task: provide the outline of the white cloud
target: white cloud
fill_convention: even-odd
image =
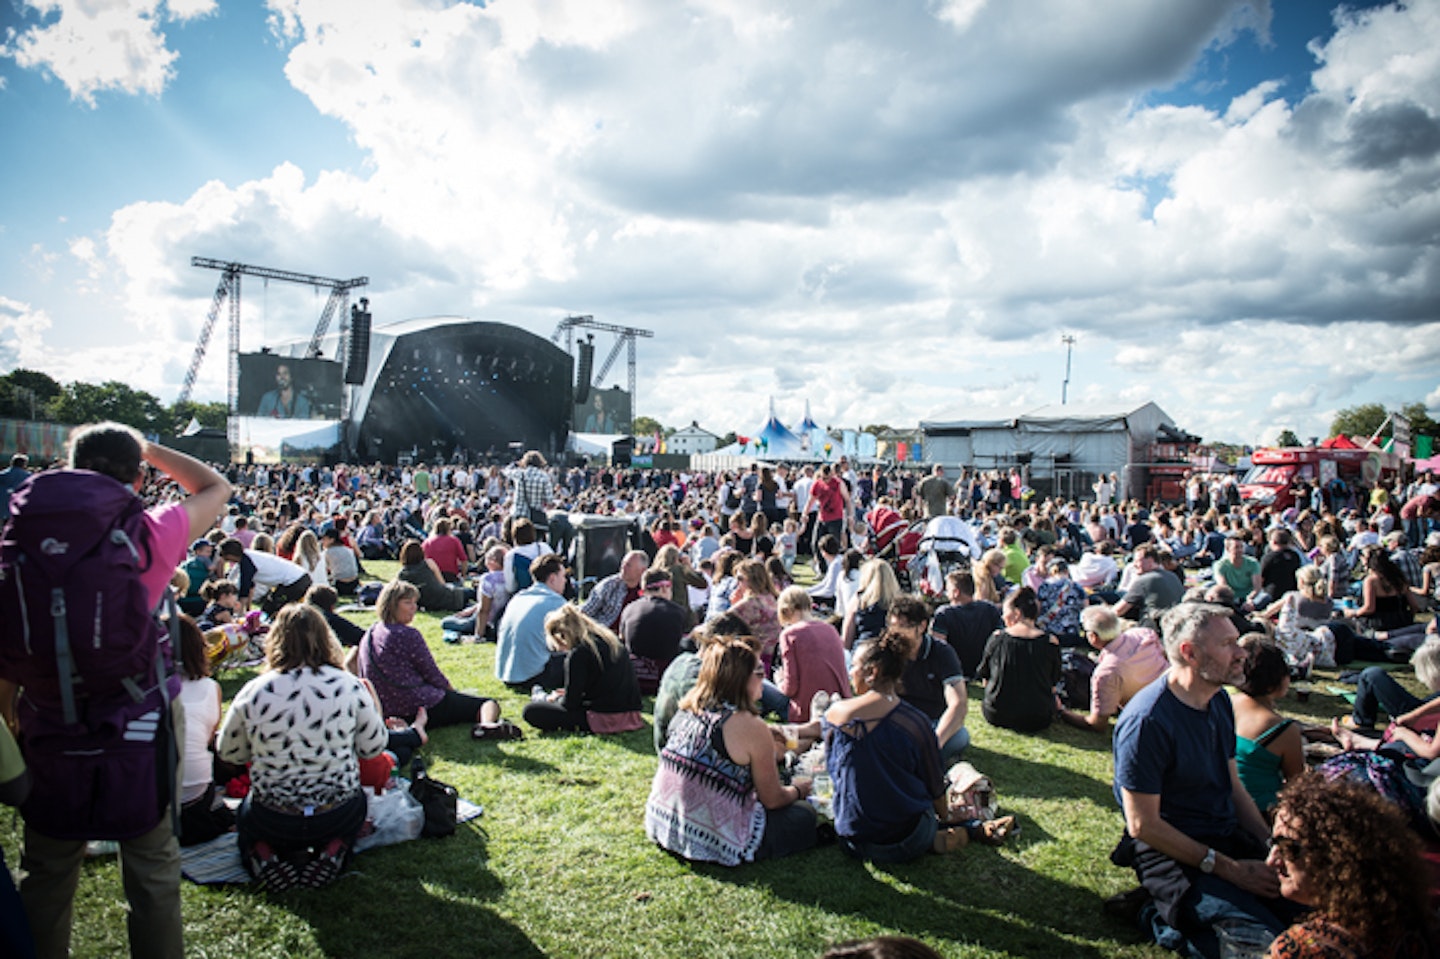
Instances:
[[[32,368],[46,365],[43,337],[51,325],[51,321],[44,311],[35,308],[30,304],[0,295],[0,368],[11,369],[18,367]]]
[[[1306,436],[1323,431],[1330,411],[1381,394],[1395,404],[1427,393],[1440,376],[1440,255],[1433,227],[1439,220],[1440,124],[1440,5],[1414,5],[1345,18],[1312,82],[1263,80],[1219,110],[1147,104],[1147,94],[1185,77],[1204,49],[1268,30],[1269,4],[1204,1],[1016,4],[930,0],[882,5],[650,0],[473,4],[269,0],[275,31],[291,46],[285,76],[324,113],[344,123],[367,160],[357,172],[326,172],[285,164],[249,183],[209,182],[180,203],[140,202],[116,212],[98,254],[122,284],[127,321],[187,357],[217,278],[187,265],[193,253],[334,276],[368,273],[378,322],[431,313],[467,313],[547,332],[568,311],[658,332],[641,345],[640,412],[723,431],[759,424],[773,394],[782,419],[798,420],[806,398],[823,424],[904,423],[981,408],[1058,403],[1065,362],[1060,333],[1078,334],[1071,398],[1115,407],[1153,399],[1195,433],[1253,442],[1279,424]],[[311,297],[294,304],[246,285],[247,336],[306,335],[319,310]],[[221,389],[222,366],[210,365],[204,388]],[[168,389],[184,364],[160,370]]]
[[[177,54],[167,47],[161,25],[167,21],[184,21],[213,12],[216,0],[91,0],[23,0],[25,6],[44,21],[16,32],[0,50],[0,55],[12,57],[20,67],[45,69],[67,87],[72,97],[93,107],[95,94],[107,90],[158,96],[172,77]]]

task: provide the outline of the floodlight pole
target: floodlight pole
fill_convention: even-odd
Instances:
[[[1067,351],[1065,376],[1062,386],[1062,405],[1066,405],[1068,398],[1068,386],[1071,376],[1071,361],[1073,350],[1073,346],[1076,341],[1074,336],[1069,334],[1062,335],[1062,342],[1066,345]]]

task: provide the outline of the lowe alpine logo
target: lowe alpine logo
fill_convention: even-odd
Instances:
[[[62,542],[57,540],[52,537],[47,537],[41,541],[40,546],[41,553],[51,556],[63,555],[68,551],[69,545],[67,542]]]

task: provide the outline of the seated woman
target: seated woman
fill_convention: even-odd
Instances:
[[[363,683],[342,668],[343,654],[317,609],[296,603],[278,612],[267,641],[265,670],[239,690],[218,733],[218,754],[225,762],[250,763],[251,789],[238,812],[239,849],[243,863],[261,888],[276,892],[297,885],[322,886],[336,878],[344,867],[367,812],[367,802],[359,784],[358,759],[380,755],[387,741],[384,723]]]
[[[524,707],[522,716],[526,722],[542,731],[564,730],[603,733],[627,732],[642,728],[640,691],[629,653],[614,633],[588,617],[572,604],[566,604],[545,617],[546,639],[551,649],[564,654],[565,685],[541,699],[534,699]]]
[[[447,584],[433,561],[426,558],[420,542],[411,538],[402,545],[400,552],[401,567],[396,575],[396,580],[417,586],[420,607],[428,611],[458,611],[474,600],[474,591],[460,586]]]
[[[1336,642],[1333,632],[1325,625],[1332,617],[1333,610],[1328,591],[1328,583],[1320,567],[1311,565],[1300,569],[1296,575],[1297,589],[1286,593],[1261,613],[1265,619],[1274,621],[1275,642],[1297,676],[1308,676],[1311,667],[1332,668],[1336,666]]]
[[[452,528],[451,519],[443,516],[435,520],[432,534],[421,544],[425,558],[433,562],[446,583],[455,584],[461,582],[461,578],[468,566],[468,557],[463,543],[451,532]]]
[[[310,576],[312,585],[329,585],[328,564],[319,540],[309,529],[302,529],[295,539],[295,545],[292,561],[298,565]]]
[[[861,567],[858,591],[853,604],[848,606],[843,621],[842,640],[846,650],[853,650],[857,644],[877,638],[884,629],[890,605],[902,592],[893,569],[886,560],[875,558],[866,561]]]
[[[485,641],[494,642],[496,638],[496,628],[510,597],[505,584],[506,548],[496,545],[486,551],[484,561],[486,571],[477,582],[477,602],[463,609],[453,616],[444,618],[441,624],[447,642],[455,642],[466,636],[474,636]]]
[[[777,605],[777,617],[782,628],[778,648],[780,664],[776,684],[789,701],[788,719],[792,722],[805,722],[810,719],[809,706],[817,692],[834,693],[843,698],[852,695],[845,662],[845,651],[839,633],[829,623],[813,618],[811,598],[804,588],[792,585],[781,593]]]
[[[1027,587],[1020,587],[1004,600],[1002,611],[1005,628],[997,631],[988,638],[976,676],[987,683],[981,712],[991,725],[1028,733],[1044,730],[1054,720],[1057,707],[1054,689],[1060,677],[1061,659],[1057,640],[1035,624],[1039,611],[1035,594]]]
[[[672,584],[670,599],[684,610],[690,625],[694,624],[694,615],[689,603],[688,587],[706,587],[710,585],[703,575],[691,567],[689,555],[683,554],[675,545],[671,544],[659,548],[649,568],[668,572]],[[739,599],[737,594],[735,601]]]
[[[432,728],[458,724],[473,724],[472,737],[479,739],[523,739],[520,728],[500,718],[500,706],[495,700],[457,692],[439,669],[421,633],[411,625],[417,613],[419,590],[413,584],[395,580],[385,586],[376,602],[378,622],[371,626],[358,646],[357,673],[372,684],[382,704],[384,715],[411,721],[422,707],[428,712],[428,724]]]
[[[1434,959],[1440,932],[1428,903],[1427,874],[1418,845],[1399,812],[1369,789],[1345,782],[1331,782],[1311,773],[1286,786],[1275,813],[1268,863],[1278,877],[1282,896],[1314,910],[1276,937],[1267,955],[1275,959]]]
[[[755,710],[761,693],[762,669],[754,641],[717,636],[702,650],[700,675],[672,721],[646,806],[645,823],[647,836],[663,848],[686,859],[727,865],[788,855],[811,848],[816,844],[816,813],[804,800],[809,784],[781,785],[777,764],[775,739]]]
[[[1362,582],[1362,602],[1359,607],[1345,612],[1345,616],[1358,620],[1361,626],[1377,632],[1399,630],[1413,623],[1415,611],[1422,607],[1422,600],[1413,593],[1403,575],[1383,547],[1373,545],[1365,550],[1362,561],[1367,572]]]
[[[742,561],[736,571],[739,586],[734,595],[730,612],[744,620],[761,643],[762,663],[768,677],[772,666],[781,628],[776,605],[778,594],[762,560],[751,558]]]
[[[915,859],[927,851],[949,852],[974,840],[998,846],[1013,828],[1013,816],[987,823],[978,820],[952,821],[937,738],[927,715],[897,696],[897,686],[909,661],[910,642],[902,636],[888,632],[857,649],[850,674],[856,696],[829,706],[823,719],[827,769],[834,783],[834,822],[843,849],[852,856],[877,862],[900,862]]]
[[[205,636],[189,616],[180,616],[180,647],[177,658],[182,681],[179,699],[184,713],[184,740],[181,744],[181,809],[179,842],[184,847],[209,841],[233,828],[235,820],[234,813],[224,803],[216,784],[214,747],[215,735],[220,723],[222,704],[222,689],[210,675],[210,663]]]
[[[1247,653],[1245,679],[1237,685],[1237,693],[1231,697],[1236,731],[1235,757],[1241,781],[1261,812],[1269,815],[1282,785],[1298,776],[1306,768],[1300,724],[1279,715],[1274,702],[1284,696],[1290,685],[1289,667],[1285,656],[1277,646],[1260,634],[1252,633],[1241,638],[1239,644]]]
[[[355,551],[341,541],[341,534],[332,526],[327,526],[322,532],[320,541],[323,551],[326,574],[330,585],[334,588],[338,595],[353,596],[358,592],[360,571],[359,564]]]

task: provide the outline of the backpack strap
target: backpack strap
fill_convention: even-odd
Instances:
[[[65,597],[63,588],[56,587],[51,590],[50,614],[53,622],[55,651],[59,690],[61,698],[63,722],[68,726],[78,722],[74,691],[75,663],[68,632]]]

